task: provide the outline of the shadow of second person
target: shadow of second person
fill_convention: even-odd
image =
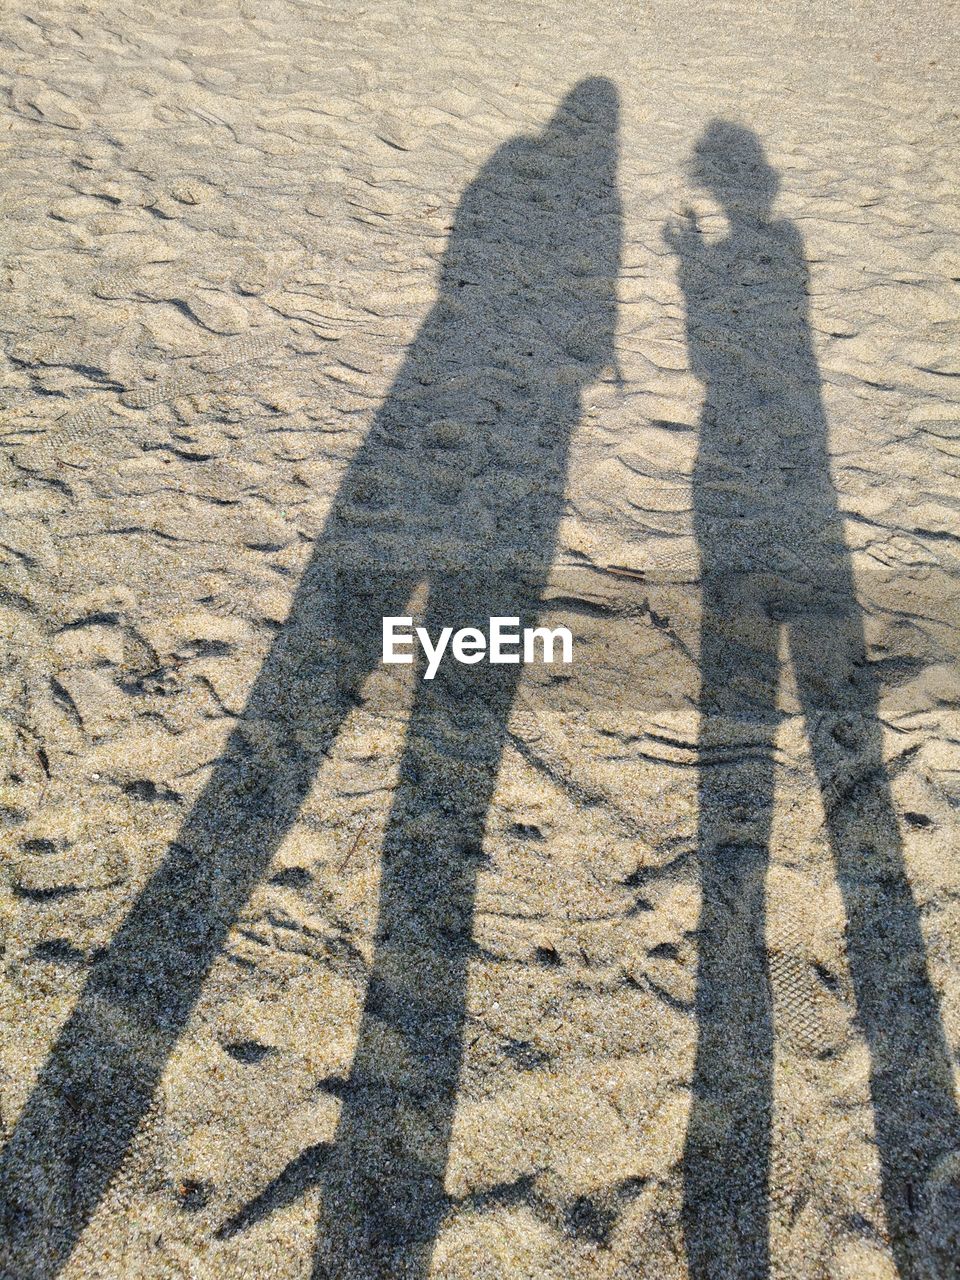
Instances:
[[[266,660],[214,771],[173,844],[93,969],[5,1148],[2,1165],[3,1263],[18,1280],[49,1280],[58,1273],[120,1164],[227,933],[293,823],[326,753],[381,653],[381,618],[403,614],[417,584],[427,583],[426,627],[483,625],[495,614],[532,624],[554,552],[581,389],[612,363],[622,217],[616,187],[618,102],[610,81],[590,78],[574,87],[540,133],[501,145],[467,189],[458,207],[441,268],[439,294],[342,482],[285,624]],[[310,1149],[233,1220],[237,1229],[270,1211],[307,1180],[323,1187],[323,1212],[315,1259],[316,1276],[422,1276],[446,1208],[443,1183],[461,1057],[474,892],[484,830],[520,666],[444,662],[429,683],[420,670],[385,841],[375,948],[352,1070],[338,1086],[343,1108],[332,1149]]]
[[[787,640],[824,809],[836,875],[847,917],[846,950],[860,1031],[870,1051],[870,1087],[886,1227],[900,1275],[911,1280],[942,1273],[928,1261],[943,1246],[926,1202],[931,1176],[960,1141],[949,1049],[928,967],[917,904],[912,893],[883,752],[878,683],[866,651],[864,627],[831,471],[827,424],[808,318],[808,273],[802,240],[794,224],[771,216],[779,179],[751,129],[715,120],[697,141],[693,176],[720,204],[730,228],[723,239],[708,242],[691,213],[667,229],[666,239],[679,258],[691,365],[705,388],[692,501],[702,568],[698,847],[702,893],[696,1002],[698,1039],[684,1161],[684,1229],[690,1274],[698,1280],[763,1280],[771,1271],[769,1240],[774,1029],[765,929],[765,894],[774,797],[774,743],[779,714],[780,640]]]

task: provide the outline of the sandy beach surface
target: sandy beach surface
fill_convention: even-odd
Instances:
[[[960,1274],[960,324],[958,9],[954,2],[627,4],[213,0],[204,4],[25,1],[2,14],[0,477],[0,1277],[10,1280],[955,1280]],[[406,665],[381,663],[381,618],[389,614],[438,630],[504,616],[572,632],[572,663]]]

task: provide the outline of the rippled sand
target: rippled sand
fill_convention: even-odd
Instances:
[[[561,1280],[957,1277],[960,1183],[956,1061],[960,1032],[960,675],[958,671],[958,143],[956,15],[951,5],[674,5],[221,3],[161,4],[27,5],[2,16],[4,60],[0,581],[3,904],[0,1112],[6,1140],[3,1280],[372,1276]],[[490,592],[532,559],[543,615],[575,632],[571,668],[525,667],[514,699],[447,688],[426,704],[413,668],[367,666],[333,732],[309,694],[322,658],[295,594],[318,546],[357,551],[337,600],[368,600],[373,546],[422,614],[445,573],[450,609],[478,608],[469,559],[481,533],[485,556],[509,560]],[[706,654],[704,600],[736,547],[775,582],[739,605],[717,595]],[[738,202],[768,170],[778,186],[762,244],[736,232]],[[796,559],[833,512],[846,547],[795,591]],[[741,167],[727,204],[702,157],[712,121],[744,130],[713,150]],[[776,417],[822,445],[813,464],[762,455]],[[791,644],[799,615],[813,621],[806,667]],[[770,532],[785,511],[806,513],[803,533]],[[392,822],[402,836],[388,876],[380,853]],[[427,706],[422,744],[407,727],[412,706]],[[838,637],[862,626],[869,662]]]

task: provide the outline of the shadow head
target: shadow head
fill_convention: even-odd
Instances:
[[[539,129],[513,137],[498,147],[462,196],[443,260],[441,281],[461,326],[476,324],[477,343],[496,346],[496,360],[544,371],[561,367],[582,385],[613,361],[617,280],[621,255],[622,211],[617,188],[619,94],[611,79],[590,76],[574,85]],[[475,286],[464,293],[460,285],[467,279]]]
[[[620,103],[619,92],[611,79],[598,76],[583,79],[568,92],[533,143],[551,189],[550,198],[554,212],[562,217],[553,246],[555,285],[568,292],[576,277],[593,277],[593,290],[579,294],[579,316],[568,331],[562,346],[574,358],[583,382],[597,376],[608,364],[615,363],[616,285],[621,256],[622,210],[617,187]]]
[[[690,175],[694,182],[711,193],[731,221],[754,219],[763,223],[770,219],[772,205],[781,184],[776,171],[769,163],[758,135],[748,127],[729,121],[718,119],[709,124],[695,143]]]
[[[548,154],[575,160],[587,170],[591,170],[609,182],[613,182],[617,153],[620,104],[618,90],[612,81],[605,77],[590,77],[579,82],[562,100],[536,140]]]
[[[598,76],[583,79],[563,98],[548,126],[548,130],[558,128],[574,128],[593,125],[615,131],[618,125],[619,107],[619,93],[614,83],[607,77]]]

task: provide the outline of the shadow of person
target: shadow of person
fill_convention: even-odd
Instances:
[[[427,629],[483,623],[496,614],[531,624],[554,551],[571,437],[580,415],[580,390],[612,363],[621,218],[616,186],[618,99],[610,81],[588,78],[572,89],[541,133],[507,142],[485,164],[460,201],[441,267],[439,295],[343,480],[291,609],[212,775],[159,869],[152,875],[89,977],[40,1074],[2,1157],[4,1275],[47,1280],[58,1272],[118,1168],[225,937],[293,821],[346,714],[360,700],[363,681],[381,659],[382,617],[402,614],[416,585],[428,583]],[[487,812],[520,666],[465,665],[446,659],[433,681],[418,681],[384,847],[375,948],[352,1071],[342,1086],[342,1111],[331,1159],[299,1162],[327,1188],[324,1216],[332,1234],[317,1244],[317,1274],[422,1275],[444,1207],[443,1178],[461,1056],[473,896]]]
[[[887,1227],[901,1275],[920,1276],[924,1247],[918,1214],[925,1178],[960,1136],[947,1046],[927,968],[918,914],[907,877],[882,749],[877,683],[870,666],[829,461],[827,429],[807,316],[808,279],[801,236],[791,222],[770,219],[778,181],[755,134],[742,126],[715,120],[696,144],[694,176],[722,205],[730,230],[720,242],[706,242],[691,212],[667,227],[664,238],[678,256],[691,364],[706,389],[694,481],[694,517],[702,568],[699,812],[699,848],[702,894],[696,1003],[698,1038],[684,1165],[684,1229],[691,1276],[729,1279],[767,1276],[773,1031],[764,932],[764,886],[770,831],[781,631],[789,643],[848,925],[847,953],[861,1031],[871,1051],[870,1084]]]

